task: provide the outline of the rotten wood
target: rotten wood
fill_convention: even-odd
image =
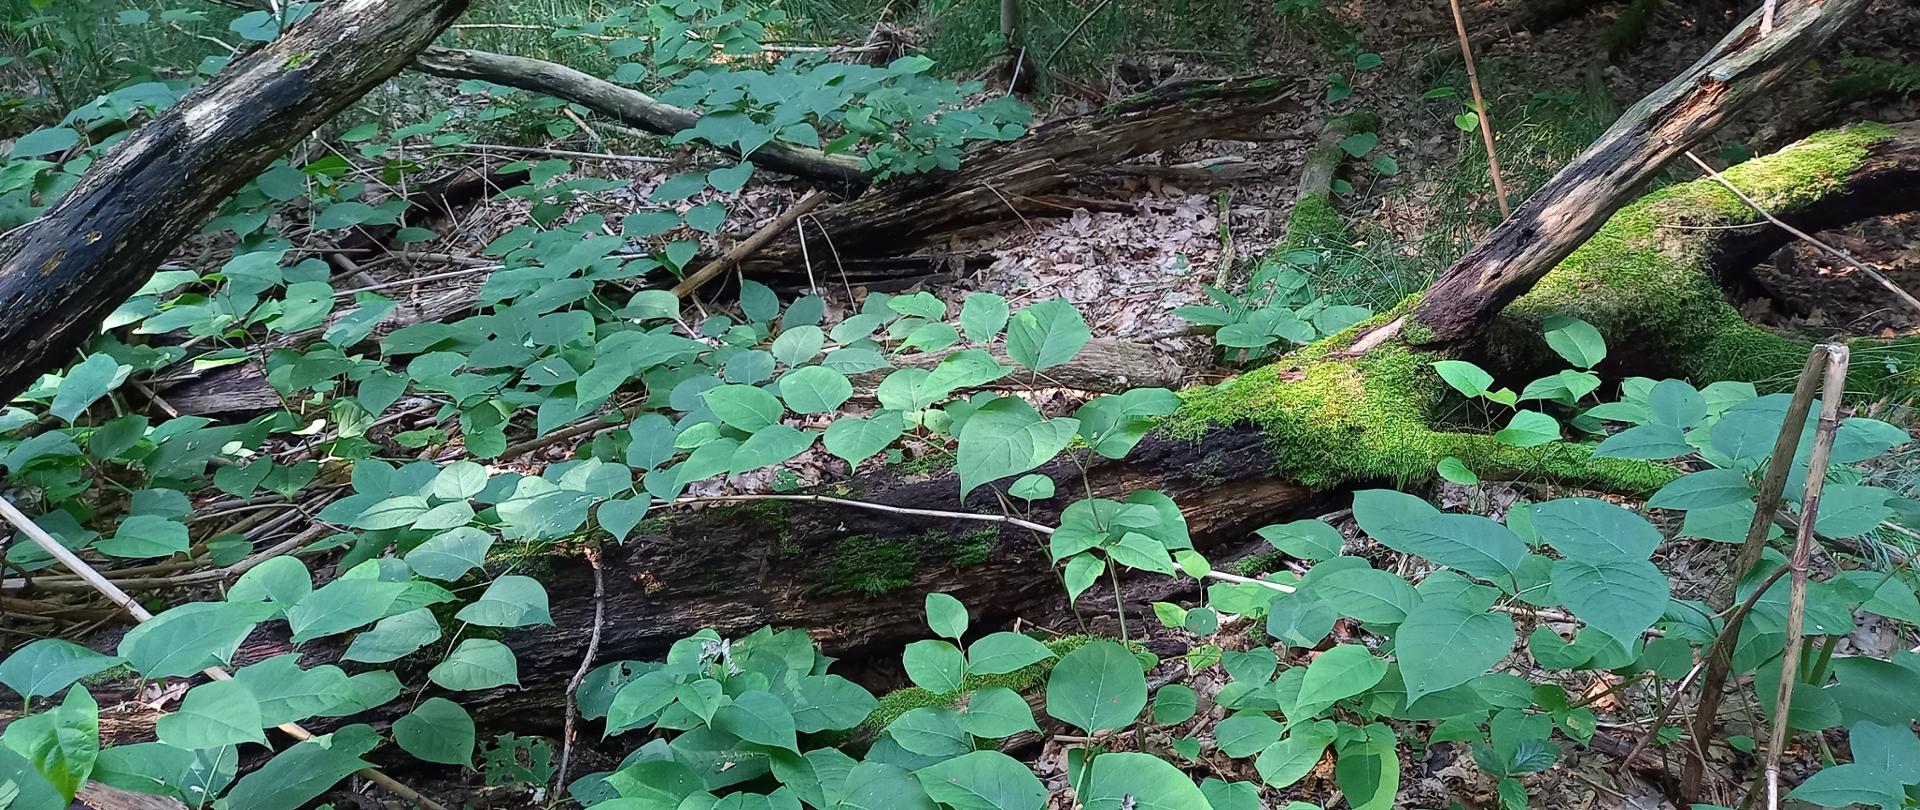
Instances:
[[[1141,344],[1106,338],[1097,338],[1089,341],[1075,357],[1063,364],[1049,368],[1043,374],[1019,372],[985,386],[994,389],[1020,389],[1061,388],[1100,393],[1118,393],[1141,387],[1180,388],[1194,376],[1197,364],[1184,363],[1177,357]],[[892,356],[894,368],[932,368],[962,348],[957,347],[940,351]],[[892,368],[853,375],[851,379],[858,391],[872,391]],[[1002,364],[1011,366],[1013,362],[999,344],[987,349]]]
[[[1760,14],[1757,10],[1689,69],[1635,104],[1585,152],[1548,182],[1510,217],[1451,267],[1429,288],[1412,317],[1420,326],[1416,344],[1459,342],[1479,335],[1506,304],[1517,298],[1590,236],[1668,164],[1785,77],[1800,69],[1811,55],[1865,11],[1869,0],[1792,0],[1781,5],[1779,25],[1771,35],[1759,35]]]
[[[350,0],[324,4],[274,42],[241,56],[207,82],[130,135],[89,168],[78,184],[38,219],[0,241],[0,348],[0,402],[15,397],[41,374],[65,364],[96,333],[101,320],[150,277],[154,269],[223,200],[267,168],[274,158],[398,70],[464,11],[467,0]]]

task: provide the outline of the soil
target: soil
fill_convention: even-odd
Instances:
[[[1900,301],[1879,280],[1846,261],[1804,242],[1796,242],[1778,251],[1771,259],[1754,268],[1753,274],[1773,302],[1762,322],[1786,328],[1890,337],[1911,333],[1920,323],[1920,312]],[[1815,234],[1816,238],[1841,251],[1908,292],[1920,291],[1920,214],[1909,213],[1859,222],[1841,229]]]

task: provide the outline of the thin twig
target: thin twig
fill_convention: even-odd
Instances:
[[[676,297],[684,298],[700,287],[762,248],[781,232],[790,227],[802,216],[825,201],[827,195],[817,190],[810,190],[783,213],[737,244],[723,256],[710,262],[685,278],[671,290]]]
[[[656,164],[664,164],[673,162],[667,158],[653,156],[629,155],[604,152],[590,152],[556,149],[495,144],[467,144],[462,148],[471,149],[551,156]]]
[[[1793,688],[1797,680],[1801,641],[1804,633],[1806,591],[1815,524],[1831,451],[1839,425],[1839,413],[1849,361],[1849,349],[1843,345],[1830,343],[1824,379],[1822,407],[1809,457],[1809,464],[1801,507],[1800,525],[1790,563],[1791,581],[1784,653],[1765,765],[1766,793],[1768,810],[1779,810],[1779,761],[1786,739]]]
[[[1049,68],[1055,59],[1081,30],[1102,10],[1110,4],[1113,0],[1101,0],[1071,29],[1041,64],[1042,69]]]
[[[1688,150],[1685,155],[1703,171],[1768,221],[1809,244],[1835,257],[1872,278],[1916,311],[1920,311],[1920,301],[1880,273],[1846,253],[1779,219],[1735,186],[1716,170]]]
[[[56,540],[4,497],[0,495],[0,516],[13,525],[49,555],[80,577],[114,604],[143,624],[154,616],[129,595]],[[447,810],[444,806],[370,766],[355,773],[401,798],[431,810]],[[277,727],[297,740],[304,741],[313,739],[314,735],[298,724],[289,722]],[[215,681],[231,680],[232,676],[222,667],[209,667],[202,672]]]
[[[1758,601],[1789,570],[1785,565],[1777,569],[1759,584],[1728,618],[1723,629],[1702,659],[1675,688],[1646,734],[1639,739],[1623,760],[1623,767],[1631,765],[1664,725],[1676,707],[1680,698],[1713,657],[1726,649],[1731,649],[1733,639],[1738,637],[1744,618]],[[1700,717],[1696,709],[1696,720]]]
[[[1490,174],[1499,209],[1504,220],[1510,213],[1506,190],[1492,135],[1492,123],[1485,106],[1461,6],[1458,0],[1449,0],[1469,83],[1484,147],[1488,157]]]
[[[604,577],[600,557],[600,550],[597,543],[586,548],[584,552],[592,568],[594,580],[594,615],[587,648],[578,668],[569,682],[566,692],[563,746],[552,790],[557,796],[566,783],[569,768],[571,751],[575,737],[575,723],[577,692],[584,679],[590,671],[600,643],[604,619]]]

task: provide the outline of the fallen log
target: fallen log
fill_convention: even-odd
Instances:
[[[640,129],[660,135],[671,135],[696,126],[701,113],[657,101],[648,95],[557,64],[536,59],[478,51],[435,47],[425,49],[413,60],[412,68],[425,74],[454,79],[475,79],[540,93],[571,101]],[[818,150],[773,140],[743,157],[762,167],[794,176],[829,182],[857,191],[872,180],[855,156],[825,154]]]
[[[1498,313],[1590,237],[1643,186],[1683,152],[1699,142],[1745,105],[1794,71],[1867,8],[1868,0],[1792,0],[1779,4],[1776,28],[1769,34],[1760,34],[1761,13],[1757,10],[1686,71],[1638,102],[1566,168],[1554,176],[1504,222],[1445,272],[1425,294],[1404,337],[1419,345],[1465,341],[1481,333]]]
[[[207,82],[132,134],[91,166],[79,183],[42,216],[0,242],[0,348],[0,401],[12,399],[43,373],[63,364],[95,333],[102,319],[148,279],[154,269],[220,202],[265,169],[274,158],[399,69],[464,11],[467,0],[353,0],[326,4],[270,44],[239,57]]]

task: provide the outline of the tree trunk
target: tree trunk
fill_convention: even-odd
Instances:
[[[225,198],[256,176],[290,146],[394,73],[465,10],[467,0],[347,0],[325,4],[274,42],[242,56],[201,87],[139,129],[92,166],[78,184],[40,218],[1,242],[0,246],[0,376],[0,401],[12,399],[43,373],[64,364],[96,331],[101,320],[149,278],[154,268]]]
[[[1760,36],[1758,10],[1688,70],[1638,102],[1576,160],[1550,180],[1510,217],[1451,267],[1429,289],[1411,318],[1421,327],[1406,336],[1416,344],[1460,341],[1477,336],[1506,305],[1532,288],[1534,283],[1595,233],[1605,221],[1672,160],[1702,140],[1746,104],[1804,65],[1810,56],[1866,10],[1870,0],[1789,0],[1779,6],[1775,31]]]

